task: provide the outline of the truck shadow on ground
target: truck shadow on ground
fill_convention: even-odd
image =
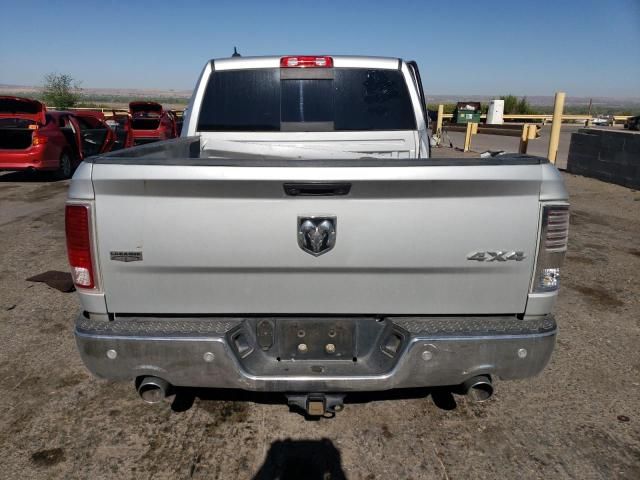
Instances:
[[[5,173],[0,175],[0,183],[10,182],[33,183],[46,183],[61,182],[64,180],[57,178],[53,172],[43,171],[14,171],[16,172]]]
[[[175,388],[171,409],[175,412],[184,412],[193,407],[196,398],[203,401],[238,402],[246,402],[271,405],[286,404],[286,396],[282,393],[255,392],[227,389],[184,388]],[[347,394],[344,400],[344,405],[355,404],[362,404],[381,401],[397,400],[424,399],[430,397],[436,407],[447,411],[457,409],[457,403],[453,394],[461,394],[456,387],[440,387],[436,388],[413,388],[374,392],[356,392]],[[318,418],[312,417],[306,417],[311,420]],[[303,414],[305,413],[292,409],[294,411]]]
[[[294,440],[288,439],[275,441],[271,445],[263,464],[253,478],[253,480],[291,480],[295,479],[318,480],[346,480],[346,475],[342,468],[340,452],[329,439],[324,438],[319,440]]]

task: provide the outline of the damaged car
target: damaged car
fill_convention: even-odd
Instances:
[[[0,171],[51,171],[59,178],[70,178],[75,168],[87,157],[110,151],[115,138],[114,134],[106,123],[104,117],[100,112],[86,111],[48,111],[45,105],[37,100],[11,96],[1,96],[0,101]]]
[[[129,112],[132,118],[133,140],[135,145],[150,143],[156,141],[165,140],[177,137],[177,130],[176,119],[172,112],[164,109],[162,105],[156,102],[146,101],[137,101],[129,103]]]

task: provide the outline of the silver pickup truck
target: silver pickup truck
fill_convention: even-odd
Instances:
[[[560,268],[568,243],[568,197],[559,172],[544,159],[523,155],[451,159],[431,158],[421,83],[416,63],[387,58],[306,56],[221,59],[208,62],[198,82],[185,121],[181,138],[89,158],[78,168],[71,183],[66,210],[67,252],[82,307],[74,332],[84,364],[98,377],[133,381],[145,401],[158,402],[177,387],[231,388],[285,393],[290,403],[314,416],[340,411],[346,393],[411,387],[452,386],[482,401],[493,393],[492,378],[517,379],[537,375],[547,364],[553,349],[557,326],[550,312],[558,294]]]

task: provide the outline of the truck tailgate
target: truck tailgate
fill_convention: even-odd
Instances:
[[[510,314],[524,312],[537,243],[541,170],[540,164],[483,164],[463,161],[425,160],[422,164],[397,166],[389,160],[383,166],[305,165],[282,162],[262,167],[241,163],[126,165],[95,162],[92,177],[94,187],[99,269],[110,313],[179,314]],[[321,256],[310,255],[298,245],[298,217],[333,215],[336,219],[336,246]],[[287,196],[284,183],[340,182],[352,185],[348,195],[326,196]],[[467,258],[476,252],[522,251],[526,258],[508,261],[479,261]]]

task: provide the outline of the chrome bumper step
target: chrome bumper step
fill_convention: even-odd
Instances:
[[[175,386],[185,386],[292,392],[340,392],[428,386],[457,385],[476,375],[494,375],[505,379],[530,377],[540,372],[549,360],[555,340],[556,324],[551,315],[528,321],[508,316],[485,317],[375,317],[195,318],[118,318],[112,321],[93,320],[81,315],[76,324],[76,339],[84,362],[93,373],[100,377],[125,380],[150,375],[163,378]]]

